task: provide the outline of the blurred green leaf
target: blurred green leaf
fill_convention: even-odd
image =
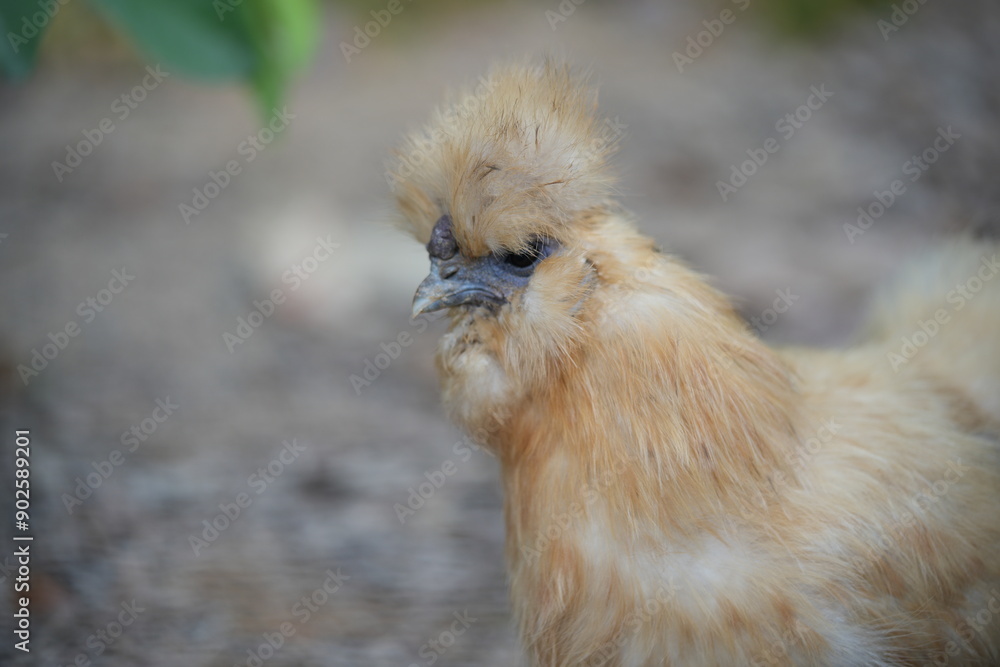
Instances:
[[[318,0],[88,0],[100,13],[128,36],[148,60],[182,76],[210,80],[241,80],[251,85],[266,118],[279,106],[295,71],[305,64],[317,45],[320,22]],[[0,48],[0,71],[13,78],[23,76],[33,68],[42,32],[65,0],[0,0],[0,29],[4,38]]]
[[[3,0],[0,5],[0,66],[7,77],[18,78],[25,76],[33,66],[40,41],[52,14],[42,9],[37,0]],[[59,3],[53,3],[56,8],[52,11],[58,11]],[[44,20],[35,20],[44,17]]]
[[[319,37],[320,16],[316,0],[245,0],[240,17],[246,26],[256,53],[258,65],[252,77],[258,99],[266,116],[278,106],[295,71],[304,65],[315,50]]]
[[[760,3],[762,11],[778,29],[787,34],[805,38],[814,38],[830,32],[852,16],[875,10],[888,5],[891,0],[824,0],[820,3],[816,0],[764,0]]]
[[[102,11],[111,21],[130,34],[140,50],[153,61],[184,76],[208,79],[250,78],[254,72],[257,55],[240,21],[225,20],[226,15],[218,12],[214,3],[207,0],[89,0],[92,4]],[[234,3],[221,0],[227,6]]]

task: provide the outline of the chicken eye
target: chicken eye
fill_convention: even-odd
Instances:
[[[526,252],[524,253],[509,253],[505,255],[503,259],[505,263],[517,268],[526,268],[535,263],[538,259],[537,253],[533,252]]]
[[[518,273],[523,275],[529,273],[532,268],[542,259],[550,254],[551,250],[548,244],[542,239],[534,239],[528,249],[518,252],[510,252],[502,253],[499,257],[500,261]]]

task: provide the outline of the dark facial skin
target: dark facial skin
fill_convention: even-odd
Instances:
[[[440,218],[432,231],[427,247],[431,262],[431,271],[418,288],[414,298],[412,316],[445,308],[460,306],[481,307],[494,310],[509,302],[514,293],[527,285],[537,265],[555,249],[555,242],[545,239],[535,239],[528,251],[520,253],[496,253],[470,258],[461,253],[453,234],[450,217],[446,215]]]

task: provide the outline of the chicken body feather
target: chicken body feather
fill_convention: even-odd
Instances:
[[[563,66],[525,64],[496,69],[481,90],[464,93],[404,145],[400,165],[418,150],[426,167],[395,180],[397,200],[411,230],[424,243],[435,228],[454,241],[456,257],[438,257],[441,284],[453,280],[449,262],[475,263],[520,252],[541,237],[556,250],[536,259],[523,288],[498,291],[489,302],[455,306],[437,356],[445,408],[456,422],[497,453],[502,465],[510,592],[524,647],[533,665],[1000,665],[1000,279],[996,244],[959,241],[904,276],[881,302],[866,341],[849,350],[771,349],[748,331],[727,300],[680,260],[657,251],[614,202],[605,163],[614,146],[602,138],[592,90]],[[903,349],[917,331],[925,332],[923,346]]]

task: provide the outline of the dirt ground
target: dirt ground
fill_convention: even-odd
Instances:
[[[679,72],[675,57],[725,5],[689,1],[582,4],[552,28],[554,1],[530,5],[504,3],[453,13],[399,17],[348,63],[340,49],[362,17],[329,11],[323,50],[289,97],[287,129],[251,159],[244,143],[260,124],[244,90],[203,86],[168,75],[122,120],[111,105],[146,76],[142,66],[45,67],[24,85],[0,87],[0,418],[4,443],[0,487],[12,499],[14,430],[30,429],[32,441],[32,653],[16,652],[5,628],[0,661],[17,666],[82,664],[171,666],[514,665],[520,661],[506,600],[497,462],[474,448],[442,417],[431,356],[442,325],[408,322],[410,298],[428,266],[424,250],[394,229],[383,162],[403,131],[426,117],[448,85],[472,81],[496,59],[553,52],[595,72],[604,112],[625,128],[618,160],[622,198],[650,236],[706,273],[778,344],[846,345],[859,327],[869,292],[902,262],[959,230],[996,224],[1000,10],[985,1],[926,2],[896,30],[883,34],[889,11],[859,17],[832,36],[808,45],[788,43],[762,26],[753,3]],[[107,116],[115,130],[59,180],[51,166]],[[773,136],[779,148],[724,200],[717,186]],[[844,231],[885,191],[899,178],[906,188],[861,234]],[[957,137],[914,180],[906,165],[949,129]],[[54,338],[67,343],[27,384],[17,369]],[[216,195],[187,222],[179,205],[194,203],[195,190]],[[795,296],[792,307],[775,319],[766,314],[779,291]],[[232,160],[241,170],[215,191],[210,178]],[[4,547],[2,576],[10,585],[13,548]],[[396,505],[421,505],[401,522]],[[412,334],[412,345],[393,347],[401,332]],[[803,122],[777,126],[797,110]],[[0,542],[12,545],[5,521]]]

